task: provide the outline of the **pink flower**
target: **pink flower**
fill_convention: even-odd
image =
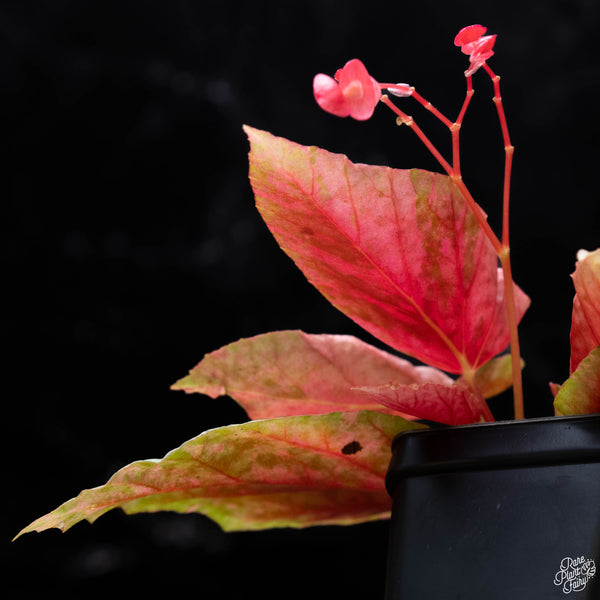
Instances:
[[[466,76],[471,75],[479,69],[494,53],[492,49],[496,40],[496,35],[485,36],[486,27],[479,25],[473,25],[462,28],[455,37],[454,44],[461,47],[461,51],[465,54],[469,55],[470,67],[465,73]]]
[[[336,72],[335,79],[325,74],[316,75],[313,82],[313,90],[316,101],[323,110],[340,117],[350,116],[357,120],[366,120],[371,117],[381,96],[380,86],[374,78],[370,76],[363,63],[357,59],[352,59],[341,69]]]

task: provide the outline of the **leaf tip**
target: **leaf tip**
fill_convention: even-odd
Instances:
[[[31,533],[38,533],[50,529],[58,529],[63,533],[69,528],[64,521],[58,523],[54,525],[45,525],[39,524],[42,519],[37,519],[24,528],[20,531],[12,538],[11,542],[15,542],[19,538],[26,534]]]
[[[169,389],[173,391],[183,391],[187,393],[188,392],[189,384],[185,382],[187,382],[189,378],[189,375],[178,380],[173,384],[171,385]]]
[[[242,127],[243,130],[249,139],[250,141],[259,134],[261,133],[261,131],[257,129],[246,124],[245,123]]]
[[[188,394],[200,393],[208,396],[214,399],[228,394],[227,389],[219,380],[194,371],[191,371],[188,375],[180,379],[170,386],[170,390],[175,391],[182,391]]]

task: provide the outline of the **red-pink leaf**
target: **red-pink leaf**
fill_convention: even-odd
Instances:
[[[476,368],[503,350],[510,341],[504,309],[503,287],[498,275],[496,254],[458,190],[448,177],[420,170],[401,170],[352,163],[345,156],[333,154],[314,147],[304,147],[262,131],[245,127],[251,143],[250,176],[258,209],[281,247],[294,260],[310,281],[335,306],[385,343],[430,365],[450,372],[461,373],[464,367]],[[518,317],[523,315],[529,299],[517,288],[516,296]]]
[[[479,400],[469,389],[461,385],[445,386],[437,384],[424,384],[403,386],[387,385],[375,387],[366,387],[360,388],[363,392],[382,404],[397,411],[411,414],[418,418],[450,425],[461,425],[493,420],[485,402]]]
[[[584,359],[580,361],[576,369],[562,386],[555,386],[556,393],[554,403],[556,414],[562,415],[600,413],[600,346],[591,351]]]
[[[430,367],[416,366],[405,360],[380,350],[351,336],[337,335],[312,335],[297,331],[280,331],[240,340],[207,355],[187,376],[176,383],[172,389],[205,394],[214,398],[224,395],[232,397],[244,408],[252,419],[263,419],[284,416],[328,413],[343,410],[375,410],[393,413],[354,388],[367,385],[373,386],[391,383],[403,385],[431,382],[450,386],[454,381],[442,372]]]
[[[573,373],[577,368],[580,362],[595,348],[600,344],[600,248],[592,252],[580,251],[575,271],[572,276],[576,293],[573,304],[571,335],[571,353],[570,372]]]
[[[257,421],[210,430],[187,442],[161,459],[136,462],[121,469],[103,486],[85,490],[50,513],[36,520],[18,534],[55,528],[65,531],[78,522],[85,520],[92,522],[113,508],[121,508],[128,514],[168,510],[182,513],[197,512],[212,518],[226,530],[253,530],[277,527],[302,527],[321,524],[349,524],[389,517],[390,499],[384,487],[384,478],[390,458],[391,440],[402,430],[424,428],[399,417],[375,412],[363,411]]]

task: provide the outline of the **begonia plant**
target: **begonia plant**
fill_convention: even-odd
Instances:
[[[494,421],[487,399],[513,386],[515,419],[524,418],[518,324],[529,304],[528,296],[513,282],[509,241],[509,200],[513,152],[500,92],[499,78],[488,65],[497,38],[479,24],[463,28],[453,41],[469,59],[465,97],[454,121],[443,114],[407,83],[379,83],[358,59],[351,60],[332,77],[319,73],[312,84],[317,105],[335,116],[367,121],[380,104],[393,111],[397,123],[412,129],[439,163],[442,173],[352,163],[346,156],[298,144],[250,127],[244,128],[250,142],[250,179],[259,212],[277,241],[309,280],[333,305],[391,349],[387,352],[351,336],[278,331],[240,340],[208,354],[173,389],[216,397],[229,395],[247,411],[249,422],[212,429],[185,443],[159,460],[137,461],[121,469],[104,485],[85,491],[23,529],[19,534],[56,527],[64,531],[83,519],[91,522],[117,506],[129,514],[164,510],[203,513],[228,531],[327,524],[349,524],[389,517],[391,502],[384,485],[393,437],[403,431],[428,427],[427,422],[455,425]],[[579,253],[573,278],[576,293],[573,304],[570,377],[562,386],[551,384],[557,415],[600,412],[600,250]],[[461,177],[460,132],[474,91],[473,76],[490,78],[505,150],[502,233],[498,237]],[[446,159],[399,103],[417,101],[450,130],[452,157]]]

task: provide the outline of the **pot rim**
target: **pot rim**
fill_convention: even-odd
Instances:
[[[594,414],[506,421],[458,426],[444,426],[428,429],[403,432],[395,437],[392,444],[392,457],[386,478],[386,488],[391,495],[399,479],[438,473],[457,471],[500,469],[600,461],[600,413]]]

